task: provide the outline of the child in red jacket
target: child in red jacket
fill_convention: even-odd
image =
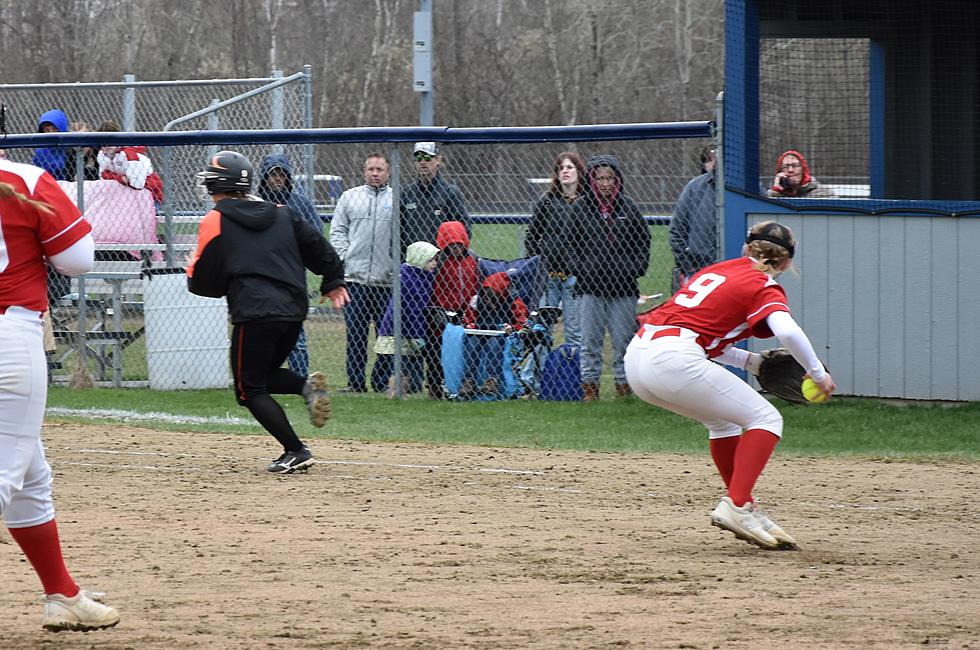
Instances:
[[[467,310],[464,320],[466,327],[488,332],[468,334],[465,340],[465,368],[459,396],[464,399],[473,397],[476,391],[476,379],[482,365],[486,376],[480,388],[480,393],[486,395],[498,395],[503,381],[503,354],[506,335],[514,331],[521,330],[527,322],[528,310],[522,299],[512,293],[510,277],[504,272],[499,272],[486,277],[472,306]],[[489,331],[498,331],[504,334],[494,335]]]
[[[428,343],[423,350],[426,358],[427,372],[427,391],[430,399],[446,399],[446,392],[443,385],[442,350],[442,335],[448,313],[461,317],[480,286],[480,273],[476,256],[469,251],[470,239],[463,222],[448,221],[441,224],[438,230],[436,244],[440,248],[439,265],[433,283],[432,305],[434,314],[429,323]]]

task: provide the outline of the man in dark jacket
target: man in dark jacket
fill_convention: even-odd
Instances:
[[[198,182],[216,204],[199,225],[197,248],[187,268],[189,290],[195,294],[210,297],[226,297],[233,329],[230,354],[236,399],[282,444],[285,452],[266,469],[272,473],[287,474],[313,465],[312,453],[299,439],[280,406],[270,394],[295,394],[304,396],[313,426],[323,427],[330,412],[325,376],[318,372],[307,378],[280,367],[294,346],[308,309],[305,269],[322,276],[320,293],[339,309],[349,302],[341,260],[319,232],[288,208],[261,201],[250,194],[254,173],[248,158],[232,150],[215,153],[206,169],[198,174]]]
[[[468,234],[472,235],[471,223],[462,194],[457,186],[444,180],[439,172],[442,160],[435,142],[417,142],[414,147],[413,155],[419,180],[403,189],[400,199],[401,239],[401,248],[404,253],[408,245],[417,241],[425,241],[436,244],[436,238],[439,227],[443,222],[456,221],[463,223]]]
[[[702,149],[700,157],[702,173],[688,182],[683,189],[675,207],[669,228],[669,242],[675,261],[675,267],[673,271],[671,292],[675,293],[688,278],[700,269],[717,261],[718,248],[717,235],[716,187],[714,170],[716,162],[716,152],[713,146],[707,146]]]
[[[258,193],[260,198],[269,202],[284,205],[307,221],[322,234],[323,223],[312,201],[301,191],[294,188],[291,166],[287,156],[282,153],[267,155],[260,164]],[[294,372],[305,377],[309,372],[309,355],[305,330],[301,327],[296,345],[287,358],[287,366]]]
[[[598,399],[605,333],[608,328],[613,351],[612,367],[617,397],[627,397],[630,393],[622,358],[636,329],[635,319],[639,280],[648,268],[651,242],[649,228],[634,201],[624,193],[623,182],[618,160],[612,155],[600,155],[589,159],[587,167],[588,190],[583,198],[573,203],[568,230],[569,265],[576,278],[582,343],[580,368],[584,399],[589,402]]]

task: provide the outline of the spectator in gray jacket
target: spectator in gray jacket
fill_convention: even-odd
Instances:
[[[408,245],[417,241],[425,241],[435,244],[439,226],[446,221],[458,221],[464,224],[468,235],[472,236],[471,221],[466,209],[464,198],[457,186],[444,180],[439,171],[442,159],[435,142],[418,142],[414,144],[413,155],[418,176],[418,181],[404,188],[400,198],[401,230],[401,248],[403,256]]]
[[[700,156],[702,173],[688,182],[683,189],[676,205],[669,229],[669,241],[676,265],[672,275],[672,293],[676,293],[683,282],[698,270],[718,260],[717,240],[716,186],[715,177],[716,151],[712,145],[702,148]]]
[[[287,156],[282,153],[267,155],[260,163],[260,169],[258,191],[260,198],[266,201],[287,206],[322,234],[323,230],[323,223],[312,201],[301,188],[294,188],[291,164]],[[307,377],[309,373],[309,355],[305,329],[301,327],[297,341],[287,358],[287,365],[290,370],[303,377]]]
[[[341,392],[356,393],[367,392],[365,370],[367,362],[369,330],[373,322],[376,334],[381,322],[390,296],[395,264],[392,258],[392,190],[388,183],[390,171],[389,162],[384,154],[375,152],[368,155],[365,161],[363,173],[365,184],[343,192],[336,205],[330,229],[330,242],[345,264],[345,279],[351,302],[344,309],[346,329],[346,370],[349,385]],[[385,392],[387,388],[387,377],[372,377],[372,388],[377,392]]]

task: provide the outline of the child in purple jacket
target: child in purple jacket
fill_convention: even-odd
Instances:
[[[402,394],[421,390],[424,374],[424,362],[421,349],[425,346],[428,326],[424,311],[429,304],[432,296],[434,274],[440,249],[429,242],[420,241],[412,244],[406,249],[406,262],[401,265],[400,276],[401,291],[402,379]],[[376,386],[388,384],[387,397],[392,400],[396,394],[394,371],[395,342],[393,321],[394,299],[390,299],[380,325],[375,347],[377,357],[372,372],[372,384]]]

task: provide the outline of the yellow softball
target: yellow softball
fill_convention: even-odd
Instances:
[[[822,392],[818,386],[811,378],[807,377],[802,383],[801,387],[803,395],[810,403],[820,403],[824,402],[829,398],[826,394]]]

